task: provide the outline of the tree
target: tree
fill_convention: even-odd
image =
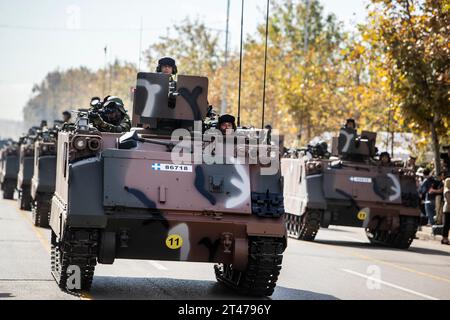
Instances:
[[[373,27],[376,33],[372,40],[384,48],[384,61],[386,68],[391,70],[392,90],[395,95],[396,103],[404,120],[412,130],[428,132],[431,136],[435,160],[435,167],[438,172],[440,168],[439,155],[440,139],[449,135],[450,111],[449,97],[450,85],[449,77],[450,61],[450,8],[448,0],[439,1],[435,0],[372,0],[374,5],[370,14]]]
[[[92,96],[113,95],[121,97],[130,111],[132,101],[131,99],[130,88],[135,86],[137,70],[134,64],[127,63],[115,62],[104,69],[100,69],[94,72],[84,67],[75,68],[64,71],[57,70],[49,73],[41,83],[34,85],[31,98],[28,101],[24,109],[24,119],[27,126],[37,125],[42,120],[52,121],[61,118],[61,113],[65,110],[75,110],[89,107],[89,102]]]

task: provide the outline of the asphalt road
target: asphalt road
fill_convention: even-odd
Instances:
[[[316,243],[312,243],[290,240],[284,256],[283,267],[276,290],[271,299],[305,300],[354,299],[432,300],[439,299],[450,299],[450,246],[442,246],[439,242],[416,240],[410,250],[404,251],[370,246],[362,229],[336,227],[319,231]],[[244,298],[216,283],[212,264],[119,260],[113,266],[99,265],[96,269],[92,290],[89,294],[84,295],[82,299],[240,299]],[[31,222],[31,213],[18,210],[16,201],[0,200],[0,299],[81,299],[60,291],[50,274],[49,240],[51,231],[34,227]]]

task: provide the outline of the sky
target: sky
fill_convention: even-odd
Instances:
[[[95,70],[105,65],[105,60],[109,62],[118,59],[138,64],[140,48],[145,49],[158,40],[159,36],[167,34],[170,27],[187,17],[202,19],[209,28],[225,31],[227,0],[54,0],[0,0],[0,119],[21,120],[23,116],[22,110],[31,93],[33,85],[41,82],[48,72],[57,69],[64,70],[74,67],[85,66]],[[350,29],[366,18],[366,8],[367,0],[321,0],[326,12],[335,14]],[[246,0],[244,31],[247,35],[255,32],[257,24],[264,21],[265,0]],[[239,41],[241,0],[231,0],[230,35],[232,47],[237,48]],[[140,33],[141,19],[143,28],[142,44],[140,40]],[[106,60],[104,50],[106,45],[109,49]]]

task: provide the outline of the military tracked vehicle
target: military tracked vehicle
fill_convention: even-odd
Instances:
[[[32,207],[31,188],[31,183],[33,175],[34,169],[34,141],[39,127],[32,127],[29,131],[27,136],[24,137],[19,149],[19,169],[17,181],[18,200],[19,206],[21,210],[30,211]]]
[[[19,168],[19,143],[15,142],[10,142],[10,144],[5,146],[1,151],[1,161],[0,178],[1,188],[3,192],[3,198],[11,200],[15,197],[14,196],[15,189],[17,185],[17,179]]]
[[[88,123],[89,115],[80,113],[73,130],[59,132],[56,188],[52,203],[50,221],[52,232],[52,273],[61,289],[71,291],[90,290],[96,264],[113,264],[116,259],[136,259],[214,263],[217,280],[243,294],[254,296],[270,296],[273,292],[281,269],[282,257],[287,242],[280,171],[278,166],[274,174],[262,175],[263,169],[267,169],[267,164],[259,163],[252,164],[239,161],[234,156],[237,152],[246,159],[257,150],[252,137],[244,137],[242,144],[232,145],[232,155],[225,164],[206,164],[201,155],[205,147],[202,132],[207,111],[208,78],[179,75],[175,105],[169,103],[169,76],[163,74],[139,73],[133,109],[133,130],[125,135],[102,133],[92,128]],[[266,146],[265,151],[258,151],[268,159],[279,164],[279,151],[273,146]],[[73,270],[81,270],[81,285],[74,289],[70,281]],[[171,138],[175,130],[183,134],[182,147],[177,144],[181,138]],[[175,161],[173,157],[179,154],[186,156],[181,162]],[[193,161],[198,153],[191,152],[200,150],[200,162]]]
[[[34,166],[33,175],[31,183],[31,196],[33,221],[36,226],[43,227],[49,227],[49,217],[51,202],[55,188],[56,178],[56,144],[58,131],[61,125],[59,122],[56,122],[53,128],[43,130],[39,132],[34,145]]]
[[[333,139],[333,149],[331,155],[324,144],[296,151],[298,156],[287,157],[282,160],[282,172],[284,180],[284,191],[287,227],[289,236],[301,240],[313,241],[320,227],[326,228],[331,225],[358,227],[364,228],[371,243],[405,249],[409,248],[414,238],[418,227],[420,214],[419,206],[420,200],[417,192],[414,172],[392,164],[384,165],[374,159],[377,152],[375,147],[376,133],[364,132],[360,135],[352,128],[342,128],[339,136]]]

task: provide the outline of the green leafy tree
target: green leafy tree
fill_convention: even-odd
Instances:
[[[449,78],[450,62],[450,12],[448,0],[372,0],[374,5],[371,14],[373,28],[376,32],[372,40],[384,48],[384,61],[386,68],[391,70],[392,88],[400,114],[411,129],[417,132],[428,132],[432,144],[435,158],[435,167],[439,172],[440,166],[439,158],[440,140],[449,136],[450,108],[449,98],[450,84]]]

